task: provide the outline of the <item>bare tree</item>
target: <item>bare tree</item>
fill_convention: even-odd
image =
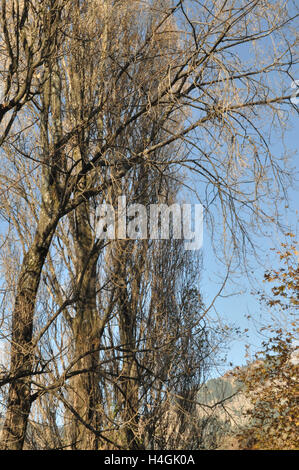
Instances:
[[[76,318],[95,315],[95,277],[99,246],[95,245],[88,228],[90,204],[98,198],[108,199],[111,188],[138,169],[139,173],[161,173],[175,181],[181,178],[182,170],[196,176],[197,195],[207,208],[216,207],[221,211],[225,244],[240,254],[243,242],[248,240],[252,223],[273,222],[273,214],[265,212],[265,202],[276,201],[287,184],[280,157],[272,154],[268,140],[269,122],[283,126],[291,96],[287,91],[293,66],[298,62],[295,51],[296,35],[293,29],[296,13],[291,2],[252,1],[239,3],[234,0],[210,3],[160,0],[140,2],[97,0],[85,2],[16,2],[12,0],[1,3],[3,45],[0,50],[1,72],[5,82],[0,114],[4,129],[1,133],[1,155],[10,174],[3,170],[1,176],[1,198],[9,190],[11,200],[17,189],[24,208],[33,211],[35,221],[17,275],[11,321],[11,361],[3,383],[9,384],[6,415],[1,444],[3,448],[22,449],[31,405],[39,394],[31,391],[34,374],[43,372],[43,364],[37,352],[40,340],[70,304],[76,304]],[[58,225],[68,217],[75,222],[72,231],[76,246],[74,294],[64,299],[34,337],[34,329],[39,323],[37,304],[42,272],[50,255]],[[77,353],[85,355],[82,323],[72,330],[79,340]],[[70,402],[69,409],[83,425],[85,411],[79,414]],[[119,328],[125,331],[124,314],[119,316]],[[18,221],[16,217],[8,222],[18,230]],[[102,432],[94,432],[93,426],[87,423],[92,433],[103,438]],[[165,158],[157,157],[165,148],[174,153],[165,152]],[[98,343],[98,332],[93,339],[92,350]],[[84,334],[88,335],[93,325],[91,321]],[[132,336],[132,323],[126,332]],[[88,361],[98,360],[90,353]],[[91,259],[84,263],[88,251]],[[123,341],[133,342],[128,336]]]
[[[58,0],[51,0],[40,3],[27,0],[20,1],[10,0],[1,0],[1,29],[0,33],[1,43],[0,55],[2,84],[0,90],[0,123],[5,126],[1,129],[0,140],[0,147],[13,127],[14,122],[20,110],[40,93],[44,80],[42,76],[43,66],[48,59],[57,55],[57,47],[61,40],[62,31],[65,26],[64,15],[64,4]]]

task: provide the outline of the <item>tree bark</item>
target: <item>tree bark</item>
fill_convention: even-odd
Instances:
[[[77,208],[74,215],[75,223],[71,224],[76,252],[75,257],[76,275],[78,284],[76,288],[80,294],[76,306],[76,316],[72,324],[74,340],[74,357],[85,356],[77,362],[76,369],[88,371],[74,377],[70,382],[70,398],[71,404],[81,418],[95,429],[99,429],[101,420],[101,414],[98,408],[101,401],[99,386],[99,376],[97,369],[99,362],[99,354],[98,350],[100,343],[99,329],[101,318],[97,310],[96,295],[96,266],[99,253],[97,249],[93,250],[94,246],[93,233],[90,226],[88,202]],[[70,448],[74,450],[98,450],[100,445],[98,436],[85,427],[83,423],[77,420],[75,416],[69,415],[68,419],[70,420],[69,433]]]
[[[32,345],[34,314],[37,295],[42,270],[57,223],[56,219],[51,219],[43,209],[41,216],[33,243],[27,252],[24,257],[18,282],[16,299],[14,309],[12,315],[12,335],[11,350],[10,373],[12,375],[24,374],[26,377],[12,381],[9,388],[7,406],[7,411],[1,438],[1,447],[5,450],[21,450],[23,447],[31,405],[31,383],[33,370],[36,365],[34,355],[34,351]]]

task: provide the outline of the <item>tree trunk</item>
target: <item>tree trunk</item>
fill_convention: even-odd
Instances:
[[[50,245],[57,224],[57,220],[51,219],[43,210],[41,216],[33,243],[24,257],[18,282],[16,299],[12,317],[12,335],[11,352],[10,373],[12,377],[19,375],[25,376],[25,378],[16,379],[11,382],[9,388],[6,416],[1,438],[1,448],[7,450],[21,450],[23,447],[31,404],[30,392],[33,369],[35,365],[34,352],[32,344],[34,314],[37,294],[42,270]]]
[[[123,364],[119,385],[122,391],[122,396],[120,397],[123,402],[122,418],[123,426],[123,440],[122,444],[126,450],[141,450],[142,446],[138,439],[138,384],[137,369],[134,354],[135,347],[136,311],[128,306],[127,292],[123,292],[119,312],[120,339],[125,351],[124,354],[125,358]]]
[[[122,428],[121,445],[127,450],[141,450],[142,446],[138,438],[139,423],[138,406],[139,402],[138,397],[139,386],[138,381],[137,366],[135,358],[136,342],[136,325],[137,307],[136,298],[138,294],[135,283],[140,274],[137,265],[135,268],[134,280],[130,279],[131,293],[128,292],[127,280],[128,259],[131,257],[130,246],[127,241],[118,241],[114,251],[114,281],[118,291],[118,317],[120,344],[123,349],[124,358],[122,362],[122,367],[118,383],[118,407],[121,411],[122,421]]]
[[[83,420],[95,429],[99,429],[101,420],[101,414],[98,408],[101,401],[97,368],[99,364],[99,354],[98,349],[100,344],[99,329],[101,318],[97,310],[96,295],[96,266],[99,253],[98,250],[93,250],[93,233],[90,227],[89,216],[89,206],[87,202],[76,209],[72,229],[76,253],[75,254],[76,275],[78,284],[79,298],[76,304],[76,317],[73,322],[72,326],[74,338],[74,357],[83,356],[76,365],[76,369],[81,370],[83,369],[87,371],[76,376],[70,381],[70,401],[72,406]],[[74,450],[97,450],[100,444],[99,438],[74,416],[67,414],[70,421],[69,436],[70,448]]]

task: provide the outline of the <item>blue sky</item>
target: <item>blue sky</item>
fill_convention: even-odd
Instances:
[[[227,323],[238,327],[242,330],[249,329],[246,333],[228,342],[227,358],[223,366],[212,373],[216,375],[232,367],[230,363],[234,366],[245,364],[247,360],[245,356],[246,350],[245,346],[249,345],[251,354],[258,349],[263,338],[257,331],[260,325],[270,320],[265,307],[260,304],[257,296],[252,294],[252,291],[263,287],[263,276],[266,269],[278,267],[278,259],[274,251],[270,248],[279,248],[281,242],[285,241],[284,234],[274,226],[267,236],[258,238],[259,248],[259,261],[252,257],[248,260],[251,266],[248,279],[243,273],[234,275],[222,293],[222,296],[217,298],[213,312],[215,317],[219,316],[223,324]],[[211,246],[211,234],[204,229],[203,258],[203,272],[201,276],[200,288],[207,306],[217,293],[221,284],[224,273],[224,267],[216,259]],[[281,208],[284,212],[284,223],[294,233],[298,235],[299,208],[298,185],[298,180],[294,187],[289,190],[289,202],[281,200]],[[291,163],[298,171],[298,117],[294,116],[290,124],[290,128],[285,135],[285,144],[293,153]],[[281,146],[278,141],[276,150],[279,150]],[[247,319],[248,314],[251,318]]]

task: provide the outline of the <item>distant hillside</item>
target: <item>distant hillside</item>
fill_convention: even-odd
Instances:
[[[238,449],[238,443],[235,435],[247,424],[246,412],[251,405],[249,401],[242,391],[244,385],[233,376],[234,371],[230,371],[223,376],[218,378],[209,380],[201,389],[198,395],[198,400],[197,413],[204,430],[203,434],[202,443],[203,448],[226,449]]]

